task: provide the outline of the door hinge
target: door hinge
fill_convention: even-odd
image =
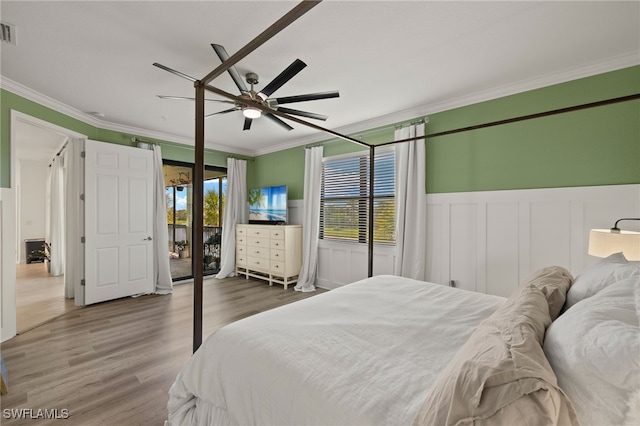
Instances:
[[[85,236],[81,237],[81,243],[85,243],[85,237],[83,237]]]
[[[85,286],[85,279],[81,279],[81,283],[80,284],[81,286]]]
[[[80,200],[84,201],[85,200],[85,196],[84,194],[80,194]]]
[[[86,156],[86,152],[85,151],[81,151],[80,153],[80,157],[83,158],[87,157]]]

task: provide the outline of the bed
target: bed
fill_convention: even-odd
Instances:
[[[168,425],[351,425],[510,424],[516,418],[519,424],[624,424],[638,415],[638,396],[640,384],[638,309],[640,302],[640,266],[620,256],[600,262],[575,280],[565,269],[557,267],[543,268],[524,281],[510,298],[502,298],[394,276],[377,276],[232,323],[211,335],[182,369],[170,390]],[[606,351],[599,359],[593,352],[603,352],[603,335]]]

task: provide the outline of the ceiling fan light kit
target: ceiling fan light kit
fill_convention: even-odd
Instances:
[[[247,118],[254,119],[259,118],[262,114],[261,110],[251,107],[246,107],[242,109],[243,115]]]
[[[253,120],[264,116],[289,131],[294,128],[275,115],[265,111],[264,108],[289,114],[323,121],[327,120],[329,116],[294,109],[279,107],[283,104],[333,98],[339,97],[339,91],[322,92],[276,98],[268,98],[275,92],[307,66],[303,61],[297,59],[257,93],[253,87],[259,83],[259,78],[256,73],[250,72],[245,75],[245,81],[251,85],[249,90],[234,65],[226,69],[240,92],[239,101],[219,100],[218,102],[232,103],[235,107],[207,115],[205,118],[237,111],[242,111],[244,118],[243,130],[249,130]],[[221,61],[225,62],[229,57],[224,47],[217,44],[210,44]],[[194,78],[155,62],[153,65],[164,70],[194,82]],[[186,99],[195,100],[194,98],[157,95],[162,99]],[[253,102],[257,106],[252,106]]]

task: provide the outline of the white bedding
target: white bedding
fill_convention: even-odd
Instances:
[[[169,421],[170,425],[197,425],[216,424],[305,425],[309,424],[360,425],[368,424],[393,425],[411,424],[430,387],[480,321],[488,316],[506,299],[393,276],[378,276],[235,322],[212,334],[184,367],[170,390]]]

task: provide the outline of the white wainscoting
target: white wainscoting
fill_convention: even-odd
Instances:
[[[15,285],[17,252],[15,243],[16,237],[16,210],[15,195],[16,191],[12,188],[0,188],[0,303],[0,341],[4,342],[16,335],[16,290]]]
[[[318,261],[318,273],[316,281],[316,286],[327,289],[332,289],[366,278],[368,274],[368,244],[363,244],[327,241],[321,240],[319,244]],[[392,274],[396,246],[374,245],[373,271],[374,275]]]
[[[617,219],[624,217],[640,217],[640,185],[616,185],[606,186],[437,194],[428,194],[426,268],[428,281],[445,284],[453,280],[457,287],[485,293],[507,296],[527,276],[541,267],[555,265],[566,267],[575,275],[597,259],[587,254],[588,234],[590,228],[611,228]],[[367,249],[365,244],[349,244],[320,241],[317,286],[330,289],[367,277]],[[374,250],[374,275],[392,273],[395,248],[386,246],[377,246]],[[624,222],[625,229],[639,229],[636,223]]]

